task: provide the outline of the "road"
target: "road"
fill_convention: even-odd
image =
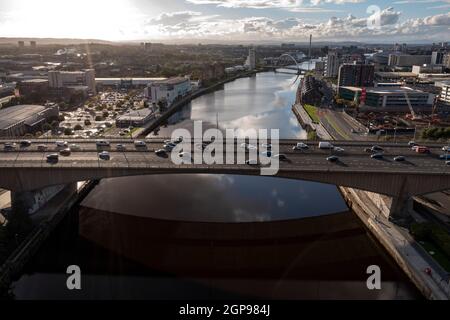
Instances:
[[[371,147],[375,142],[343,142],[334,141],[333,145],[342,147],[345,151],[323,150],[318,148],[318,142],[308,142],[310,148],[305,151],[293,151],[292,147],[296,141],[290,140],[282,140],[279,146],[279,153],[285,154],[289,160],[281,162],[280,167],[285,168],[299,168],[297,167],[316,169],[333,168],[345,171],[350,170],[364,171],[371,170],[394,172],[450,172],[450,167],[438,157],[442,152],[439,145],[430,146],[431,154],[417,154],[405,145],[397,145],[389,143],[378,144],[384,148],[384,159],[378,160],[370,158],[370,153],[365,152],[364,148]],[[135,147],[131,140],[112,140],[110,147],[97,148],[95,141],[70,141],[69,144],[76,143],[82,151],[72,151],[70,156],[60,156],[57,164],[46,163],[46,155],[59,151],[54,141],[35,141],[29,148],[20,148],[15,151],[5,151],[0,147],[0,167],[30,166],[34,167],[59,166],[120,167],[158,165],[167,166],[171,162],[170,158],[157,156],[154,151],[162,148],[163,141],[159,139],[147,140],[147,146],[143,148]],[[110,152],[110,161],[98,159],[98,151],[106,150]],[[339,156],[340,161],[336,163],[330,163],[325,159],[331,154]],[[198,148],[194,142],[182,142],[183,148],[191,147],[191,152]],[[235,147],[235,162],[238,154],[247,153],[240,145]],[[400,154],[406,157],[406,162],[397,162],[392,159]],[[38,151],[37,144],[45,145],[49,148],[47,152]],[[119,142],[126,147],[126,151],[117,151],[116,146]],[[267,150],[260,147],[258,153]]]

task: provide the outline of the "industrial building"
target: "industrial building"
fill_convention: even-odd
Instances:
[[[373,87],[374,83],[374,65],[359,64],[353,63],[355,64],[344,64],[339,67],[338,86],[344,86],[367,87]]]
[[[144,92],[145,97],[152,103],[157,103],[161,101],[165,101],[169,106],[177,99],[181,98],[188,94],[191,90],[191,86],[190,79],[185,77],[179,77],[161,81],[156,81],[147,86]]]
[[[56,104],[46,105],[47,106],[35,105],[19,105],[3,109],[0,110],[0,137],[8,137],[21,136],[27,133],[31,133],[42,129],[43,124],[58,117],[59,113],[59,108]]]
[[[407,87],[379,87],[375,88],[366,88],[366,98],[363,106],[362,107],[373,111],[394,112],[407,112],[410,110],[408,104],[408,98],[412,108],[416,111],[431,111],[431,107],[434,101],[435,95],[430,93],[417,90]],[[357,100],[358,102],[362,92],[362,88],[346,86],[348,87],[339,87],[339,96],[344,99],[352,101]]]

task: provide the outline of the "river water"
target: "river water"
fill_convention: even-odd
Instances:
[[[418,292],[389,256],[372,237],[359,220],[347,207],[336,187],[316,183],[268,177],[252,177],[229,175],[157,175],[103,180],[63,222],[28,265],[23,275],[14,283],[13,292],[17,299],[204,299],[232,298],[317,299],[408,299],[421,297]],[[265,128],[280,129],[281,138],[304,138],[305,134],[291,110],[296,90],[296,76],[278,73],[260,73],[254,77],[242,79],[226,84],[223,89],[198,98],[173,117],[167,126],[160,130],[159,136],[169,136],[174,128],[191,128],[193,120],[203,120],[206,127],[218,125],[222,128]],[[366,268],[371,265],[379,265],[382,272],[382,289],[373,291],[366,289]],[[82,290],[69,291],[66,286],[66,268],[70,265],[78,265],[82,273]]]

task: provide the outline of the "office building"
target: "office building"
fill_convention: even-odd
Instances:
[[[344,64],[339,67],[338,86],[343,86],[366,87],[373,87],[374,83],[374,65],[360,64]]]
[[[443,72],[443,66],[441,65],[414,65],[412,68],[412,73],[419,75],[422,74],[438,74]]]
[[[431,64],[434,65],[443,64],[443,60],[444,56],[445,53],[441,51],[434,51],[436,52],[432,52],[431,59]]]
[[[417,65],[430,64],[431,60],[431,56],[429,55],[411,55],[399,53],[395,53],[389,55],[388,65],[392,67],[412,67],[413,65]]]
[[[407,100],[407,96],[412,106],[415,111],[431,111],[431,107],[433,103],[435,96],[434,94],[417,90],[407,87],[378,87],[376,88],[366,88],[366,98],[364,108],[371,111],[394,112],[408,112],[410,111]],[[339,96],[343,99],[352,101],[361,96],[362,88],[348,86],[339,88]]]
[[[338,75],[339,69],[339,56],[337,51],[329,51],[327,56],[325,70],[325,76],[328,77],[335,77]]]
[[[49,91],[49,81],[44,79],[28,79],[30,80],[26,80],[19,82],[18,87],[20,96],[24,96],[29,98],[34,97],[44,97],[48,95]]]
[[[175,100],[180,99],[186,95],[191,91],[191,86],[190,79],[185,77],[179,77],[166,80],[152,82],[144,91],[144,96],[152,103],[157,103],[161,101],[166,102],[169,107]]]
[[[31,133],[37,131],[41,131],[45,123],[57,118],[59,114],[59,107],[55,104],[43,106],[39,105],[19,105],[3,109],[0,110],[0,137],[6,137],[21,136],[27,133]]]
[[[148,108],[144,109],[143,109],[130,112],[120,116],[116,119],[116,126],[120,128],[127,128],[131,126],[136,127],[141,127],[148,123],[155,116],[152,110]]]
[[[245,63],[245,67],[249,70],[255,70],[256,68],[256,52],[254,48],[250,48],[252,49],[249,49],[249,54]]]
[[[437,86],[441,88],[441,92],[438,98],[438,102],[439,106],[441,106],[450,107],[450,80],[445,80],[447,81],[442,81],[438,83],[436,83]]]
[[[72,88],[79,89],[84,86],[87,87],[87,91],[94,94],[96,93],[95,70],[93,69],[86,69],[86,70],[70,72],[71,71],[50,71],[48,74],[49,88],[53,90],[59,91],[63,89],[70,89]]]

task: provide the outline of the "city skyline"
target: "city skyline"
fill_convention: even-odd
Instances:
[[[117,41],[125,41],[156,40],[160,41],[249,42],[260,42],[307,41],[310,33],[318,41],[403,42],[427,41],[432,42],[448,41],[450,32],[450,0],[400,0],[396,1],[336,0],[184,0],[169,1],[117,0],[108,1],[100,0],[93,1],[81,0],[76,2],[48,0],[35,1],[19,0],[0,4],[0,37],[72,38]],[[379,10],[379,23],[373,27],[370,22],[377,21],[377,10]]]

